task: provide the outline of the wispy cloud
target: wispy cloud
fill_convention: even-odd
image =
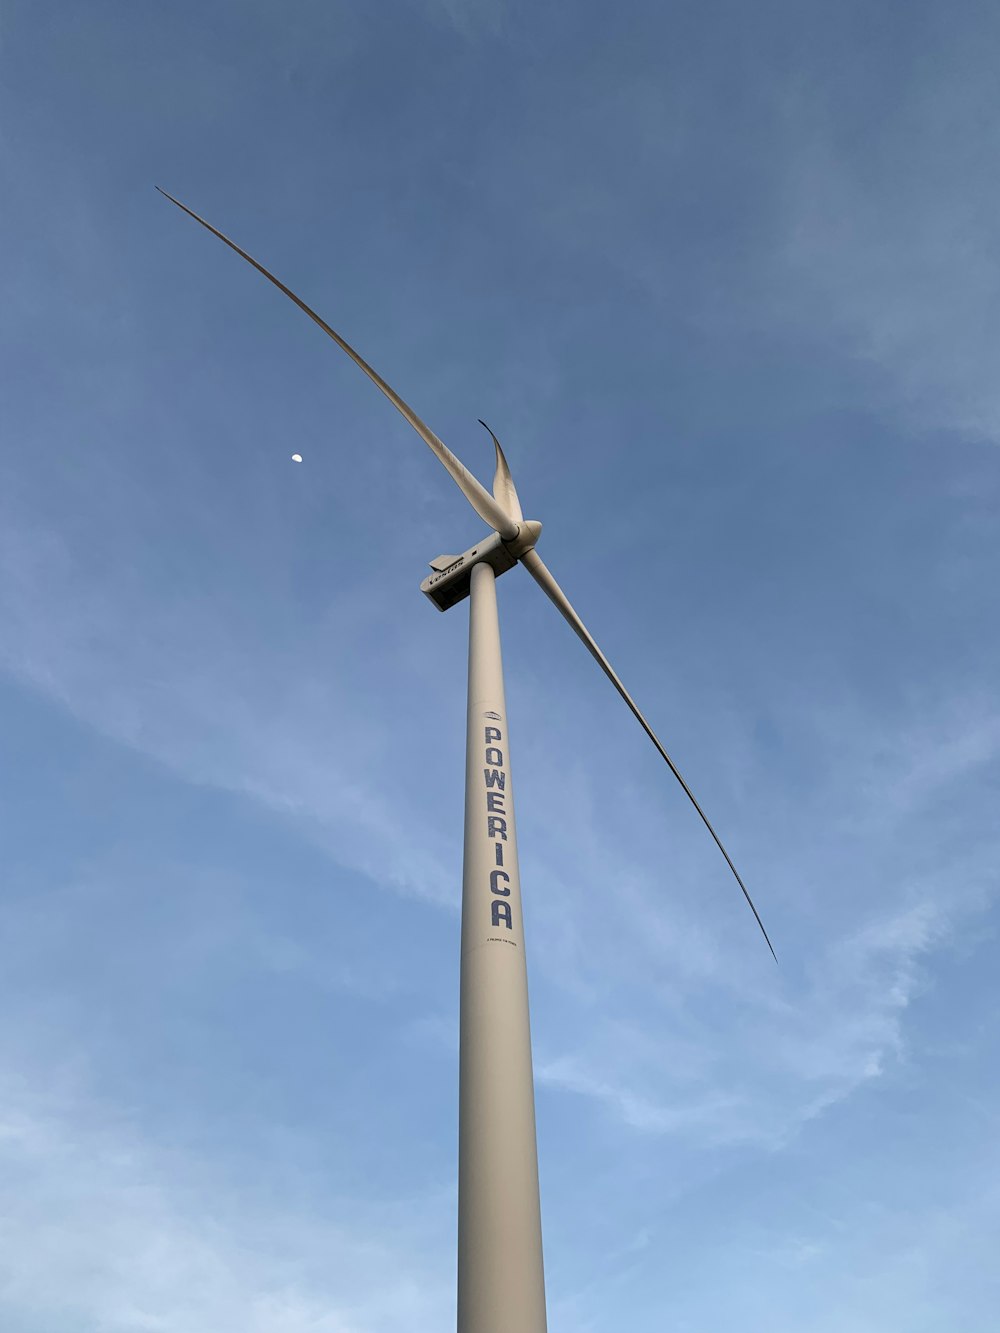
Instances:
[[[1000,269],[994,237],[1000,197],[992,165],[998,150],[996,89],[990,66],[996,31],[991,20],[989,37],[968,22],[936,35],[940,48],[932,64],[901,65],[891,80],[891,102],[872,87],[863,95],[881,103],[864,144],[845,137],[837,103],[843,93],[839,82],[828,92],[800,84],[788,108],[801,137],[788,160],[783,273],[778,280],[796,319],[813,330],[822,322],[855,354],[880,367],[913,425],[954,427],[995,441],[1000,439],[1000,404],[995,367]]]
[[[890,725],[841,717],[825,781],[796,804],[797,833],[789,823],[782,849],[771,849],[778,884],[788,876],[796,912],[823,926],[785,936],[779,970],[765,975],[752,966],[751,943],[722,919],[711,933],[676,900],[665,904],[663,890],[640,861],[644,844],[639,824],[616,844],[608,864],[580,826],[582,856],[554,913],[558,954],[567,973],[588,977],[586,1040],[565,1048],[550,1035],[538,1071],[545,1086],[588,1098],[631,1130],[677,1137],[701,1145],[750,1144],[778,1149],[812,1120],[904,1065],[913,1056],[910,1016],[913,1003],[931,983],[937,959],[975,931],[996,895],[995,839],[980,819],[989,800],[981,785],[982,770],[998,758],[998,741],[988,708],[973,699],[958,711],[947,701],[936,715],[921,708]],[[925,834],[927,810],[965,809],[960,826],[975,832],[960,856],[946,849],[935,859],[936,832]],[[871,861],[856,866],[850,854],[822,865],[823,845],[838,839],[859,840]],[[616,966],[599,966],[585,942],[587,922],[598,918]],[[578,932],[580,883],[602,884],[606,876],[614,889],[589,906]],[[675,878],[696,883],[704,873],[675,845]],[[714,999],[722,989],[731,1021],[721,1025]],[[586,823],[586,807],[565,819]],[[900,842],[912,849],[912,856],[899,855]],[[549,893],[562,881],[552,876]],[[633,1005],[644,1013],[636,1024]]]
[[[412,1200],[376,1213],[368,1202],[340,1200],[336,1217],[274,1209],[274,1199],[254,1201],[252,1183],[238,1189],[214,1166],[145,1139],[128,1117],[63,1088],[60,1097],[42,1096],[6,1077],[0,1109],[0,1169],[8,1183],[0,1234],[0,1291],[7,1319],[26,1332],[58,1325],[66,1330],[99,1327],[113,1333],[326,1333],[378,1333],[402,1326],[430,1330],[445,1322],[452,1299],[449,1266],[429,1238],[440,1229],[443,1199]],[[437,1260],[441,1278],[430,1276]]]
[[[397,891],[454,906],[457,902],[453,868],[444,859],[444,841],[431,829],[418,841],[409,837],[399,813],[416,795],[404,769],[397,769],[395,793],[367,768],[397,725],[394,718],[360,715],[350,685],[316,675],[318,664],[335,653],[336,634],[315,645],[313,661],[290,660],[288,644],[273,644],[271,653],[242,641],[237,616],[227,630],[210,598],[196,594],[167,606],[147,598],[128,570],[88,574],[67,539],[42,525],[32,527],[8,509],[0,544],[0,607],[10,631],[0,657],[9,672],[109,736],[169,766],[186,780],[240,792],[296,820],[303,833],[316,839],[342,863]],[[348,661],[343,675],[354,680],[357,669]]]
[[[429,16],[433,21],[446,24],[455,29],[466,39],[480,39],[487,36],[494,36],[501,31],[509,9],[508,0],[408,0],[408,2]]]
[[[580,1051],[541,1061],[537,1074],[542,1084],[598,1101],[628,1128],[646,1133],[675,1135],[703,1145],[753,1144],[770,1149],[782,1147],[802,1126],[884,1073],[888,1065],[905,1056],[905,1013],[926,980],[920,963],[941,938],[942,926],[929,902],[892,917],[870,923],[852,937],[837,941],[815,965],[806,987],[784,1002],[743,994],[741,1020],[727,1037],[708,1024],[695,1007],[684,1022],[687,1043],[702,1054],[697,1062],[676,1059],[677,1038],[661,1042],[649,1036],[652,1024],[643,1024],[644,1038],[618,1025],[597,1024],[596,1041]],[[766,1050],[754,1049],[754,1071],[747,1069],[739,1037],[746,1028],[767,1033]],[[676,1016],[661,1015],[661,1025],[678,1022]]]

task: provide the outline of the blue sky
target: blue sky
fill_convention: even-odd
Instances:
[[[458,942],[466,611],[439,616],[416,590],[430,557],[473,544],[483,529],[428,452],[359,373],[287,301],[152,191],[159,182],[232,234],[343,331],[480,477],[493,475],[483,416],[503,439],[526,511],[546,524],[539,549],[681,766],[739,864],[777,947],[776,969],[722,861],[654,752],[568,629],[521,572],[499,584],[530,966],[550,1327],[559,1333],[994,1333],[1000,1188],[996,950],[1000,714],[996,686],[1000,471],[997,9],[989,4],[523,4],[518,0],[38,5],[8,0],[0,20],[4,382],[0,436],[0,1180],[0,1327],[23,1333],[431,1333],[454,1320]]]

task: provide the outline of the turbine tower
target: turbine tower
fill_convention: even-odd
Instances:
[[[497,463],[491,495],[353,347],[291,290],[229,238],[166,191],[159,192],[227,245],[285,294],[355,362],[430,447],[491,533],[464,554],[437,556],[420,588],[443,611],[470,598],[465,817],[461,949],[457,1333],[545,1333],[546,1320],[526,964],[514,813],[513,785],[496,594],[496,578],[520,563],[545,592],[608,677],[677,780],[727,862],[773,955],[767,932],[733,861],[674,763],[536,551],[542,524],[525,520],[503,449],[491,430]]]

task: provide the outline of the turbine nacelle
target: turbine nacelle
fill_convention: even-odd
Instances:
[[[469,597],[471,585],[471,568],[479,562],[489,563],[498,577],[515,566],[520,558],[534,548],[541,531],[541,522],[522,520],[519,524],[517,534],[510,542],[504,542],[499,533],[494,531],[470,549],[460,555],[443,555],[430,562],[432,573],[421,582],[420,589],[442,612]]]

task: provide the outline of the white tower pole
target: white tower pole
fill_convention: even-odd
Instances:
[[[546,1333],[546,1320],[527,981],[509,749],[494,571],[486,562],[471,569],[470,629],[461,976],[458,1252],[458,1333]]]

